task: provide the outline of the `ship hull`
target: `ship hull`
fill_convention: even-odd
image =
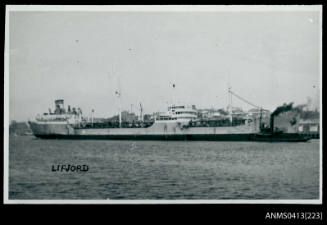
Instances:
[[[273,135],[268,137],[264,137],[256,134],[203,134],[181,135],[62,135],[56,134],[40,135],[35,135],[35,137],[46,139],[67,139],[80,140],[84,139],[101,140],[146,140],[169,141],[244,141],[267,142],[305,142],[309,140],[309,138],[300,136],[296,134]]]
[[[31,128],[36,137],[46,139],[75,139],[79,140],[83,139],[106,140],[150,140],[173,141],[246,141],[269,142],[302,142],[310,140],[306,137],[304,137],[297,134],[276,134],[260,135],[255,126],[243,125],[244,126],[222,127],[198,127],[184,128],[175,123],[165,124],[155,124],[151,127],[147,128],[100,128],[94,129],[74,128],[70,125],[66,123],[56,124],[29,122]]]

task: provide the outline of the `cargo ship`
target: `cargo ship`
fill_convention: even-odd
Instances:
[[[141,118],[139,120],[130,122],[122,121],[120,112],[119,117],[119,121],[105,121],[97,122],[92,119],[84,117],[80,108],[72,108],[65,109],[63,99],[55,100],[55,111],[36,116],[35,121],[28,121],[29,125],[35,136],[39,138],[56,139],[94,139],[117,140],[175,140],[198,141],[247,141],[280,142],[304,142],[309,140],[309,137],[302,136],[297,133],[286,133],[274,131],[273,125],[274,121],[272,116],[270,120],[270,127],[263,126],[261,117],[237,117],[232,114],[223,116],[218,119],[199,118],[198,113],[195,106],[179,105],[173,105],[169,106],[167,112],[157,114],[152,118],[148,120]]]

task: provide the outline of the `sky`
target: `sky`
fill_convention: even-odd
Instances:
[[[48,112],[48,108],[54,109],[54,99],[65,99],[65,106],[81,107],[84,115],[89,116],[93,108],[95,117],[109,117],[118,113],[118,99],[114,91],[121,90],[122,109],[139,113],[139,104],[142,104],[144,113],[167,110],[167,104],[178,103],[196,105],[197,108],[226,108],[228,104],[228,89],[230,85],[234,92],[256,105],[272,111],[281,104],[292,102],[299,104],[307,103],[308,96],[315,100],[319,97],[321,45],[320,41],[321,23],[318,11],[283,11],[183,12],[112,12],[11,11],[9,15],[9,114],[10,120],[22,121],[33,120],[37,114]],[[239,106],[246,110],[252,107],[233,97],[233,106]]]

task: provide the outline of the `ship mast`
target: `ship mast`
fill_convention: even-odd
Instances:
[[[121,129],[122,120],[121,111],[121,100],[119,95],[119,125]]]
[[[175,105],[175,100],[176,102],[175,95],[175,84],[173,84],[173,94],[172,92],[173,96],[173,105]]]
[[[231,87],[228,87],[228,92],[229,104],[229,108],[230,120],[231,124],[233,119],[232,116],[233,111],[232,108],[232,96]]]
[[[94,109],[92,109],[91,114],[91,121],[93,127],[94,119]]]
[[[121,92],[119,89],[118,93],[119,105],[119,127],[121,128],[122,121],[121,110]]]
[[[172,100],[172,104],[170,105],[174,106],[175,104],[175,83],[171,83],[170,81],[170,83],[172,86],[172,90],[171,94]]]
[[[115,75],[114,69],[112,65],[111,71],[112,69],[112,75],[115,79],[117,83],[116,83],[118,87],[118,90],[115,91],[116,96],[117,94],[118,100],[118,102],[119,106],[118,104],[119,118],[119,127],[121,128],[122,121],[121,108],[121,93],[120,78],[116,76]]]
[[[118,91],[115,92],[117,95],[119,103],[118,109],[119,111],[119,127],[121,128],[122,121],[121,108],[121,91],[120,84],[120,80],[118,77]]]
[[[141,102],[140,105],[140,119],[143,123],[143,110]]]

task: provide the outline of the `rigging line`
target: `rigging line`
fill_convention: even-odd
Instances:
[[[234,93],[235,92],[230,91],[231,94],[243,101],[254,107],[258,108],[262,108],[258,106],[257,106],[250,102],[241,97]]]

